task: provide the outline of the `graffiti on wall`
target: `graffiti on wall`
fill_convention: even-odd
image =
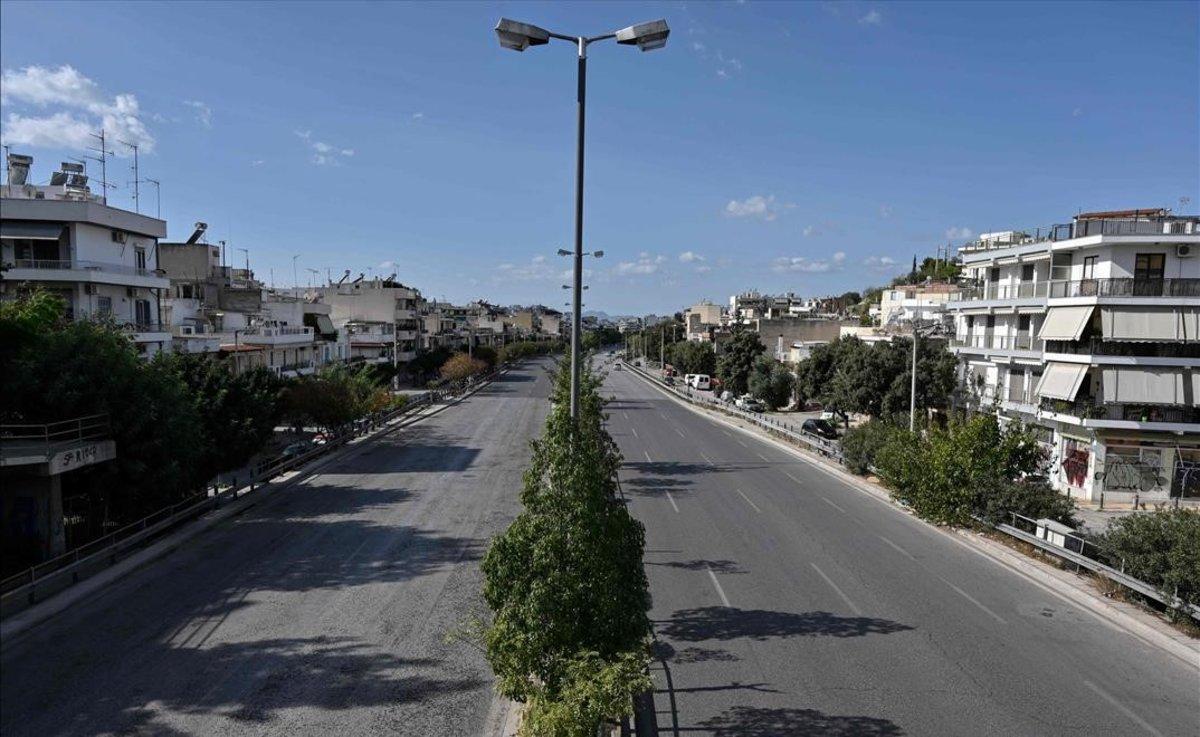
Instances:
[[[1086,481],[1090,457],[1089,445],[1068,439],[1064,443],[1064,452],[1061,467],[1068,483],[1072,486],[1083,487]]]
[[[1165,487],[1169,481],[1160,475],[1162,469],[1158,463],[1146,462],[1134,457],[1110,453],[1105,462],[1106,467],[1104,477],[1106,489],[1114,491],[1135,491],[1146,492]]]

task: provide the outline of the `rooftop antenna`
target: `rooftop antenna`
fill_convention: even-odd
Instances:
[[[138,145],[122,140],[118,141],[130,148],[133,153],[133,161],[132,165],[134,193],[133,197],[135,209],[135,213],[140,213],[139,202],[139,170]]]
[[[102,128],[99,133],[90,133],[89,135],[99,141],[99,148],[90,147],[86,150],[97,152],[97,156],[84,156],[100,163],[102,167],[101,183],[102,189],[102,198],[103,204],[107,205],[107,192],[110,185],[107,183],[106,168],[107,158],[113,153],[106,148],[106,133]]]
[[[248,279],[249,277],[250,269],[248,253],[248,249],[241,248],[236,249],[244,253],[245,259],[245,268]]]
[[[319,276],[320,272],[318,269],[306,268],[307,271],[310,272],[309,283],[309,289],[313,288],[313,275]]]
[[[142,180],[155,186],[156,192],[156,219],[161,219],[161,210],[160,187],[160,181],[152,178],[147,178]]]

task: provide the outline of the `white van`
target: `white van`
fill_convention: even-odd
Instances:
[[[709,375],[701,374],[691,375],[690,384],[694,389],[707,391],[711,389],[711,379]]]

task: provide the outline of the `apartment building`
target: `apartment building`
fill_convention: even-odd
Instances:
[[[687,308],[684,312],[684,321],[686,332],[686,339],[690,341],[707,342],[712,341],[712,331],[721,325],[723,320],[723,311],[721,306],[705,301]]]
[[[0,299],[13,299],[36,288],[57,294],[66,302],[68,315],[75,320],[110,319],[128,333],[142,356],[171,350],[171,336],[159,315],[163,296],[170,282],[158,269],[158,241],[167,233],[165,221],[108,205],[103,196],[91,193],[82,165],[66,162],[49,177],[50,185],[28,184],[33,157],[9,154],[9,179],[0,192],[0,260],[6,269],[0,287]]]
[[[946,308],[947,303],[958,300],[961,295],[961,289],[958,284],[936,283],[896,286],[882,291],[879,309],[879,318],[883,326],[900,326],[910,324],[915,320],[922,323],[941,322],[949,318]]]
[[[1168,210],[1150,210],[1083,213],[1067,223],[1031,233],[1016,231],[986,234],[960,251],[966,285],[959,298],[945,304],[956,325],[950,348],[959,356],[963,402],[982,408],[995,407],[1003,420],[1021,422],[1035,429],[1051,454],[1051,482],[1060,491],[1088,501],[1151,501],[1200,496],[1200,271],[1200,217],[1173,216]]]
[[[390,362],[399,367],[413,360],[421,348],[422,334],[422,314],[426,304],[418,290],[404,285],[391,278],[364,281],[361,276],[355,280],[309,290],[315,300],[330,305],[330,321],[340,330],[344,329],[349,337],[349,361]]]

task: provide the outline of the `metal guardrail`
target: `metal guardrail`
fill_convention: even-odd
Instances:
[[[666,384],[659,378],[626,361],[622,361],[627,367],[683,400],[695,405],[711,409],[746,420],[774,434],[801,446],[810,451],[835,460],[841,464],[843,460],[840,444],[804,433],[791,423],[774,419],[768,416],[742,410],[728,403],[715,398],[694,395],[690,390],[684,391],[677,387]]]
[[[126,552],[140,546],[149,539],[166,530],[220,506],[223,501],[236,499],[281,474],[306,464],[314,459],[436,401],[442,394],[428,392],[408,401],[402,408],[359,420],[323,444],[291,457],[274,459],[256,466],[247,485],[210,495],[206,493],[194,495],[53,559],[46,561],[0,581],[0,612],[7,610],[11,601],[23,599],[30,605],[39,599],[39,593],[54,593],[79,581],[84,575],[112,565]]]
[[[1017,526],[1023,523],[1036,529],[1038,521],[1010,511],[1010,517],[1015,524],[998,523],[994,525],[995,529],[1093,572],[1138,593],[1167,607],[1187,612],[1192,618],[1200,621],[1200,607],[1184,602],[1176,596],[1165,594],[1157,587],[1087,555],[1088,546],[1095,548],[1094,544],[1077,535],[1065,534],[1067,547],[1057,545]]]
[[[32,445],[40,445],[48,448],[63,443],[108,437],[110,433],[108,413],[100,413],[57,422],[32,424],[24,423],[10,423],[0,424],[0,444],[9,442]]]

